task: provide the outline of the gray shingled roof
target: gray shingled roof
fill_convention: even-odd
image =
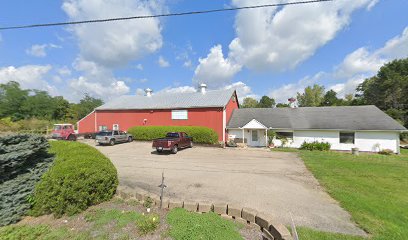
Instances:
[[[262,108],[253,108],[235,109],[226,128],[238,128],[243,126],[253,119],[255,119],[264,125],[269,128],[282,129],[325,129],[348,130],[394,130],[398,131],[407,129],[400,124],[375,106],[371,105],[367,106],[350,106],[328,107],[311,107],[289,108],[272,108],[268,109]]]
[[[233,89],[229,89],[227,90],[218,90],[208,91],[204,94],[200,92],[184,93],[166,93],[154,94],[150,97],[146,96],[128,95],[119,97],[95,109],[98,110],[116,110],[139,109],[175,109],[188,108],[211,107],[224,107],[228,102],[235,90]]]

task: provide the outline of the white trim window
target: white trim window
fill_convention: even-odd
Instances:
[[[174,120],[187,120],[188,118],[188,111],[186,110],[172,110],[171,115],[171,119]]]
[[[112,130],[119,130],[119,124],[113,124]]]
[[[354,144],[355,142],[355,132],[340,132],[339,135],[339,142],[343,144]]]

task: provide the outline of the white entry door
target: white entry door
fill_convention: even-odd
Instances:
[[[259,134],[258,130],[251,130],[251,146],[260,146],[260,143]]]

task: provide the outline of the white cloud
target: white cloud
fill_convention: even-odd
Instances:
[[[370,52],[367,47],[362,47],[347,55],[341,64],[337,66],[333,74],[333,78],[339,79],[341,82],[333,85],[329,88],[336,91],[342,98],[345,94],[354,93],[357,86],[367,78],[375,75],[382,65],[395,59],[408,57],[408,27],[406,27],[401,34],[387,41],[383,47]]]
[[[362,47],[347,55],[341,64],[337,68],[335,74],[336,78],[348,78],[353,76],[359,73],[371,73],[375,72],[383,65],[385,60],[380,58],[377,54],[371,54],[367,48]]]
[[[129,88],[124,81],[119,80],[112,78],[109,82],[109,86],[102,83],[93,81],[83,76],[77,78],[70,81],[70,87],[75,91],[73,96],[68,96],[73,100],[77,100],[83,97],[85,93],[105,99],[110,99],[114,97],[123,95],[128,93],[130,89]]]
[[[159,66],[163,68],[171,66],[170,65],[170,64],[163,56],[159,56],[158,63]]]
[[[192,61],[190,60],[188,60],[184,62],[183,65],[185,67],[190,68],[192,65]]]
[[[327,90],[331,89],[337,92],[339,97],[343,97],[347,94],[354,94],[357,86],[367,78],[374,76],[383,64],[398,58],[404,58],[408,56],[408,27],[406,27],[400,35],[393,38],[386,42],[382,48],[370,51],[367,47],[362,47],[357,49],[346,56],[343,61],[330,72],[327,73],[321,72],[312,77],[306,77],[295,83],[287,84],[271,91],[269,95],[281,102],[285,102],[287,98],[295,96],[297,92],[303,92],[304,88],[315,83],[326,85]],[[335,80],[335,83],[331,82],[322,83],[327,79],[331,79]]]
[[[59,75],[64,76],[70,76],[71,74],[71,70],[66,66],[62,66],[64,67],[59,68],[57,71]]]
[[[301,79],[297,82],[283,85],[281,87],[271,90],[268,95],[276,100],[277,103],[287,103],[288,98],[295,97],[296,97],[297,92],[303,92],[305,87],[312,85],[316,83],[320,83],[323,78],[324,80],[327,75],[327,74],[323,72],[319,72],[313,76],[307,76]]]
[[[256,98],[254,99],[259,99],[260,97],[260,96],[253,93],[252,89],[248,85],[241,81],[237,82],[235,82],[231,84],[224,87],[224,89],[234,89],[236,90],[239,101],[242,102],[244,98],[249,97]]]
[[[52,69],[52,65],[26,65],[19,67],[12,66],[4,67],[0,68],[0,83],[6,83],[10,81],[15,81],[19,83],[23,89],[34,89],[45,90],[50,92],[50,94],[55,94],[57,90],[46,81],[47,75]]]
[[[190,42],[188,42],[184,48],[177,50],[178,54],[177,52],[176,60],[184,62],[183,63],[183,67],[190,68],[192,67],[193,63],[191,59],[191,56],[196,54],[194,51],[192,46]]]
[[[54,44],[44,44],[38,45],[40,44],[34,44],[28,49],[26,49],[26,53],[29,55],[31,55],[37,57],[43,57],[47,56],[47,52],[46,51],[47,49],[56,48],[60,48],[62,47]]]
[[[201,83],[207,83],[208,87],[213,89],[218,88],[230,84],[232,78],[235,74],[241,70],[241,65],[233,63],[233,62],[226,58],[224,58],[221,45],[217,45],[212,48],[206,58],[199,58],[199,64],[195,70],[195,74],[193,78],[193,84],[197,85]]]
[[[137,88],[135,92],[136,95],[141,96],[145,95],[145,91],[141,88]]]
[[[182,86],[178,87],[167,87],[157,92],[157,94],[170,93],[179,93],[196,92],[197,90],[197,89],[191,86]]]
[[[161,48],[162,44],[161,27],[159,19],[155,18],[149,19],[122,21],[118,21],[107,23],[101,23],[77,25],[70,28],[78,40],[81,58],[95,62],[106,67],[112,67],[124,65],[133,60],[138,59]],[[148,15],[164,12],[163,7],[160,1],[123,0],[113,1],[66,0],[62,4],[62,8],[68,16],[70,20],[75,21],[80,20],[130,16],[141,15]]]
[[[230,50],[229,57],[239,63],[251,69],[258,70],[274,70],[283,71],[293,68],[310,57],[321,47],[334,38],[339,31],[343,29],[349,24],[351,14],[356,10],[360,8],[369,8],[373,7],[377,0],[358,0],[354,1],[335,1],[326,3],[308,4],[296,6],[288,6],[281,8],[270,8],[254,9],[250,11],[239,11],[236,16],[235,23],[235,29],[237,36],[229,46]],[[233,0],[234,6],[244,6],[256,4],[269,4],[269,1],[261,0]]]
[[[131,89],[125,83],[133,80],[127,78],[119,79],[114,76],[112,70],[104,66],[100,65],[95,62],[89,61],[79,58],[77,58],[73,64],[75,70],[84,72],[84,74],[76,78],[74,78],[69,81],[69,85],[72,91],[69,97],[74,101],[82,98],[85,93],[104,99],[108,99],[128,93]]]
[[[141,71],[144,69],[142,64],[138,64],[136,65],[136,69],[137,69]]]

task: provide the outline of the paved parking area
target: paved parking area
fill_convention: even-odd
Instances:
[[[320,187],[318,182],[306,168],[302,160],[294,153],[272,152],[267,149],[228,149],[201,147],[196,147],[179,151],[177,155],[169,154],[158,154],[151,148],[151,143],[141,142],[136,142],[120,144],[113,146],[95,146],[94,142],[87,141],[111,159],[118,170],[120,184],[136,189],[141,189],[158,194],[162,170],[165,175],[165,183],[168,187],[165,191],[166,196],[176,199],[233,203],[239,206],[247,206],[274,216],[279,221],[287,225],[291,223],[290,214],[292,214],[296,225],[312,227],[321,230],[363,235],[365,233],[353,224],[348,213]]]

